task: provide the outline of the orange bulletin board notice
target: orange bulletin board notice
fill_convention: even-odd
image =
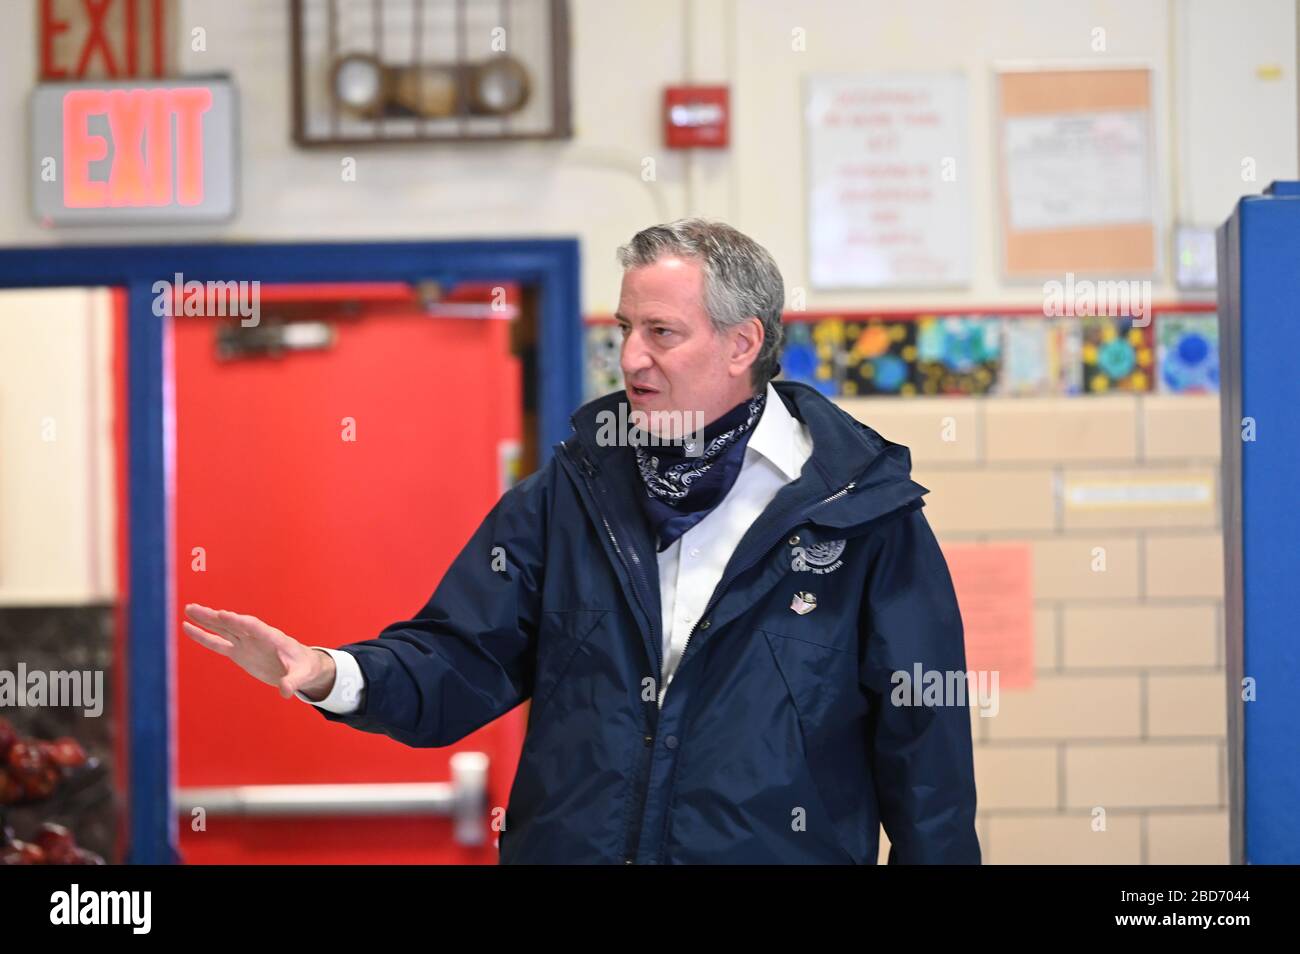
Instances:
[[[1030,688],[1034,683],[1034,644],[1032,554],[1029,544],[948,544],[941,545],[955,586],[964,626],[967,670],[997,672],[999,689]]]
[[[1157,271],[1155,148],[1150,69],[1139,67],[1123,69],[1070,68],[1048,69],[1003,69],[997,72],[1000,203],[1003,271],[1007,279],[1060,279],[1066,272],[1151,275]]]

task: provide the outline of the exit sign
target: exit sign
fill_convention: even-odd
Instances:
[[[174,0],[39,0],[38,9],[39,80],[123,79],[143,76],[162,77],[169,72],[169,51],[174,48]]]
[[[235,92],[228,79],[190,79],[161,82],[48,83],[37,86],[31,103],[33,208],[38,220],[47,225],[200,222],[225,220],[234,214],[236,189],[237,107]]]

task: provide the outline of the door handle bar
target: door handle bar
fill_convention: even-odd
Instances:
[[[483,818],[487,803],[487,771],[490,758],[483,752],[456,752],[450,759],[451,778],[450,782],[325,784],[279,784],[177,789],[173,800],[178,812],[189,813],[199,807],[209,815],[255,817],[423,815],[450,816],[453,822],[453,839],[457,844],[470,847],[482,846],[487,840]]]

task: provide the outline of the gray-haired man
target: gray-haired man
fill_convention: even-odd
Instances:
[[[573,415],[574,433],[543,468],[503,496],[455,561],[421,613],[336,651],[307,647],[255,618],[189,606],[187,633],[270,684],[315,704],[324,717],[417,746],[446,746],[531,697],[529,726],[500,841],[502,862],[665,863],[874,863],[882,820],[891,841],[890,862],[979,863],[970,725],[966,700],[918,701],[892,693],[896,673],[965,673],[961,621],[946,564],[921,510],[924,488],[909,479],[910,456],[803,384],[771,381],[778,371],[784,284],[771,255],[748,237],[721,223],[690,219],[644,229],[618,251],[624,274],[618,310],[626,390],[592,401]],[[699,420],[703,433],[666,433],[682,420]],[[608,420],[626,418],[630,404],[637,426],[609,429]]]

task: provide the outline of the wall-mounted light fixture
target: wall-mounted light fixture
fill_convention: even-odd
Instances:
[[[531,86],[528,71],[519,61],[505,54],[476,62],[412,65],[386,65],[370,54],[350,53],[335,60],[331,72],[330,92],[342,108],[364,118],[403,114],[431,118],[455,116],[459,97],[463,97],[467,112],[473,115],[500,116],[519,111],[528,102]]]

